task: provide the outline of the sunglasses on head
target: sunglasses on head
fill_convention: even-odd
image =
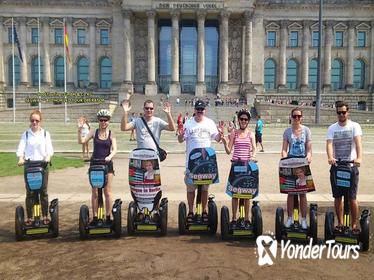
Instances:
[[[151,107],[144,107],[144,110],[148,110],[147,111],[149,110],[151,111],[155,108]]]
[[[99,119],[99,122],[108,122],[110,120],[108,119]]]
[[[347,111],[337,111],[337,114],[340,115],[346,115]]]
[[[302,115],[292,115],[292,118],[295,119],[300,118],[298,119],[302,118]]]

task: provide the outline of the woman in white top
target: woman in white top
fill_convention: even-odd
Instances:
[[[54,154],[50,134],[41,127],[42,116],[40,110],[34,110],[30,115],[30,128],[22,134],[17,150],[18,166],[20,166],[24,164],[26,160],[35,161],[41,161],[50,162],[51,158]],[[48,196],[47,192],[48,178],[48,169],[46,166],[45,173],[45,183],[40,195],[43,219],[43,224],[47,224],[51,221],[48,218]],[[26,225],[31,225],[32,223],[31,216],[32,218],[32,208],[34,196],[33,192],[27,190],[26,195],[26,204],[27,216]]]

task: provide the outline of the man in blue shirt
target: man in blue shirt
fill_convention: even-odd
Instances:
[[[257,115],[257,120],[255,130],[256,147],[257,145],[258,147],[258,143],[260,144],[261,148],[260,152],[264,152],[264,150],[262,142],[263,126],[263,122],[260,115]]]

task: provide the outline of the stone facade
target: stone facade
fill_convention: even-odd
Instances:
[[[217,20],[219,24],[218,80],[217,93],[221,95],[244,94],[251,100],[280,100],[286,103],[292,100],[305,101],[314,100],[315,94],[309,83],[309,62],[317,56],[317,48],[313,46],[313,31],[318,31],[318,0],[232,0],[188,1],[166,0],[162,1],[140,0],[16,0],[10,1],[0,0],[0,92],[12,93],[12,87],[9,82],[9,60],[12,55],[12,46],[9,42],[8,35],[12,17],[16,26],[24,61],[20,66],[20,84],[16,87],[16,92],[38,92],[38,86],[32,85],[32,59],[38,55],[37,44],[32,42],[32,29],[37,27],[40,18],[40,51],[43,62],[43,77],[42,90],[61,91],[55,82],[55,58],[63,55],[64,47],[60,44],[55,44],[54,29],[62,27],[65,19],[69,40],[69,47],[72,63],[67,65],[66,81],[69,90],[89,90],[99,94],[115,93],[121,99],[134,92],[155,95],[159,90],[158,84],[158,19],[169,19],[171,23],[171,69],[169,93],[173,96],[180,95],[180,38],[181,20],[195,20],[197,29],[196,66],[196,95],[204,95],[206,91],[204,76],[205,71],[204,42],[204,23],[208,20]],[[347,99],[353,108],[364,103],[366,109],[373,110],[374,74],[374,3],[370,0],[324,0],[324,17],[322,61],[322,103],[332,103],[337,99]],[[331,71],[333,59],[339,59],[343,66],[342,88],[336,91],[332,86]],[[89,60],[89,83],[84,89],[80,89],[77,64],[82,56]],[[264,63],[270,57],[276,64],[276,81],[273,89],[266,88]],[[354,63],[357,58],[365,63],[363,89],[354,90]],[[109,58],[111,62],[111,84],[109,88],[103,88],[100,80],[102,75],[100,65],[103,58]],[[297,75],[296,88],[292,90],[287,87],[287,62],[291,59],[297,62]],[[362,48],[356,45],[358,32],[365,32],[365,44]],[[101,32],[104,28],[109,31],[109,44],[101,44]],[[275,32],[275,46],[269,46],[267,40],[268,32]],[[291,32],[297,32],[297,46],[291,46],[290,41]],[[78,42],[78,30],[85,30],[85,43]],[[342,46],[336,46],[336,32],[342,34]]]

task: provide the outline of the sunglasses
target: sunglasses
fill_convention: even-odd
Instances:
[[[337,111],[337,113],[336,111],[337,115],[346,115],[347,111]]]
[[[239,118],[240,121],[249,121],[249,119],[247,118]]]
[[[99,122],[108,122],[110,120],[108,119],[99,119]]]
[[[148,110],[147,111],[149,110],[151,111],[155,108],[151,107],[144,107],[144,110]]]
[[[300,118],[298,119],[302,118],[302,115],[292,115],[292,118],[295,119]]]
[[[31,119],[30,122],[33,123],[34,122],[39,123],[41,121],[36,119]]]
[[[204,112],[204,109],[196,109],[197,114],[198,113],[200,113]]]

